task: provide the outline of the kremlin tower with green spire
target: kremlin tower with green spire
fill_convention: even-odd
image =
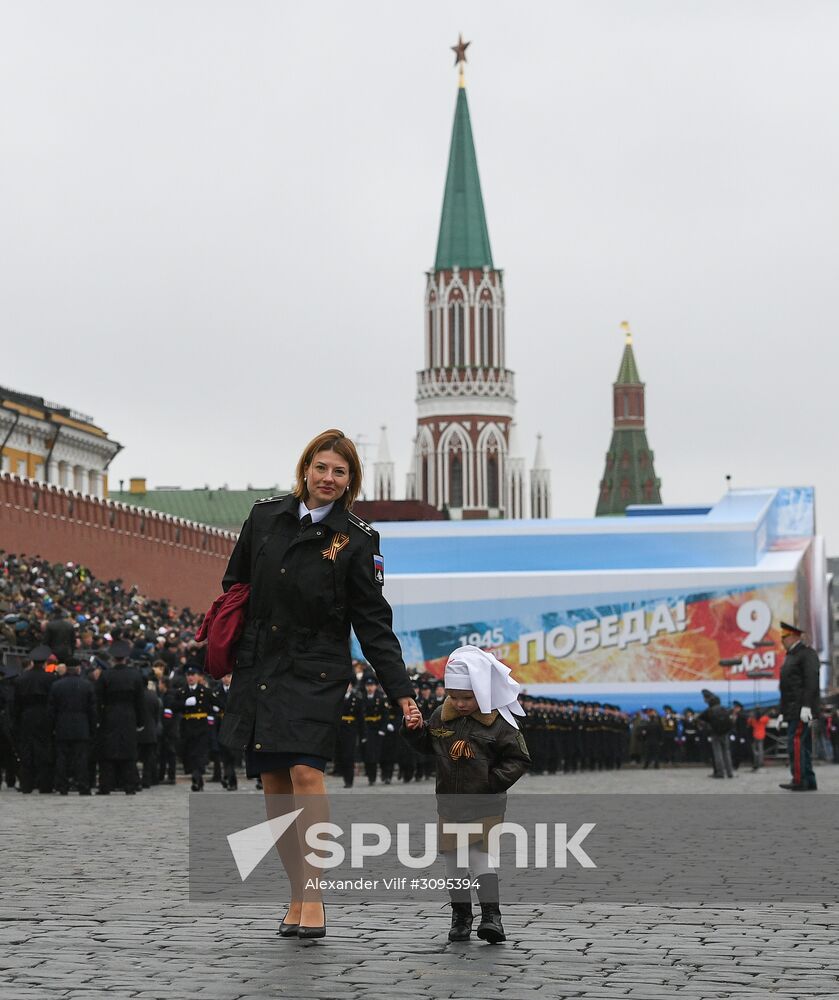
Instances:
[[[467,45],[461,38],[454,49],[459,72],[459,84],[434,269],[426,274],[424,341],[425,367],[418,373],[417,394],[418,419],[412,471],[408,481],[408,498],[424,501],[458,519],[522,517],[521,456],[510,454],[511,428],[515,412],[514,375],[505,365],[504,274],[493,263],[474,145],[463,70]]]
[[[655,474],[653,456],[647,441],[645,426],[645,391],[638,372],[633,350],[632,336],[627,323],[623,323],[625,346],[617,379],[613,386],[614,427],[596,510],[596,516],[623,515],[629,504],[661,504],[660,481]]]

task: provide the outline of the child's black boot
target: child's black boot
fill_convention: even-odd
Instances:
[[[473,920],[473,914],[471,902],[471,894],[469,889],[454,889],[449,892],[451,901],[452,915],[452,922],[448,937],[449,942],[465,941],[470,938]]]
[[[477,892],[481,907],[481,920],[477,932],[477,937],[492,944],[504,942],[507,938],[502,924],[499,902],[498,876],[492,873],[478,875],[477,879],[478,883]]]

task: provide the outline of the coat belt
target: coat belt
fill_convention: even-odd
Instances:
[[[200,713],[187,713],[183,715],[183,719],[188,720],[205,719],[208,717],[208,713]]]

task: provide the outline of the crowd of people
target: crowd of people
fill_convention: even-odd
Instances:
[[[662,765],[709,764],[717,776],[726,771],[725,760],[720,764],[714,751],[716,746],[727,750],[733,771],[745,764],[756,771],[765,766],[767,740],[777,747],[782,745],[788,722],[779,719],[778,707],[745,709],[736,699],[729,710],[711,691],[705,691],[703,709],[686,708],[679,713],[667,704],[660,709],[647,707],[632,713],[625,712],[615,705],[546,698],[522,698],[528,714],[523,723],[533,762],[532,773],[556,774],[617,769],[628,763],[658,770]],[[816,757],[839,764],[839,708],[823,707],[816,720]]]
[[[84,566],[0,553],[0,756],[0,781],[25,793],[33,790],[107,794],[119,788],[129,794],[160,783],[176,783],[178,772],[190,776],[192,790],[202,791],[205,779],[232,791],[239,787],[242,760],[217,740],[231,676],[215,683],[204,671],[204,645],[194,639],[203,614],[148,599],[121,581],[99,581]],[[718,778],[743,767],[762,768],[767,733],[781,743],[776,710],[746,709],[736,700],[729,711],[709,690],[703,710],[646,709],[630,714],[615,705],[522,695],[522,727],[532,759],[531,773],[551,775],[618,769],[628,764],[646,768],[707,763]],[[434,776],[433,761],[400,739],[401,711],[389,701],[366,663],[354,662],[355,679],[346,687],[332,769],[346,785],[423,781]],[[815,756],[839,764],[839,709],[825,707],[817,718]],[[413,674],[416,702],[426,720],[446,697],[442,679]]]

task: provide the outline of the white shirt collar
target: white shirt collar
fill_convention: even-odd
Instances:
[[[309,510],[304,502],[300,500],[298,511],[298,516],[301,520],[306,514],[310,514],[312,519],[312,523],[318,523],[327,517],[331,511],[334,505],[334,501],[327,505],[313,510]]]

